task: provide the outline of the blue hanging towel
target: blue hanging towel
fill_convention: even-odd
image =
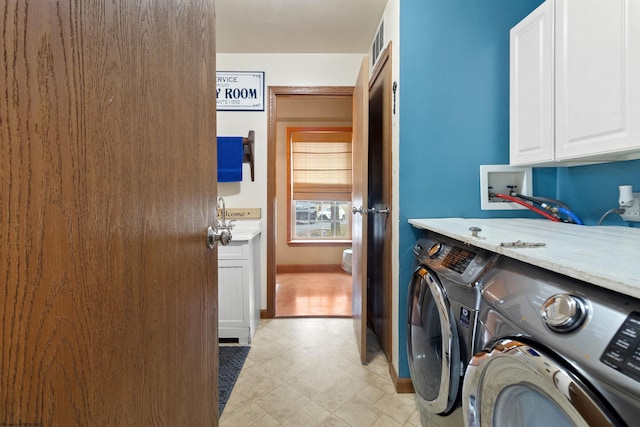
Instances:
[[[217,177],[219,182],[233,182],[242,181],[242,169],[244,152],[243,141],[243,137],[217,137],[218,172]]]

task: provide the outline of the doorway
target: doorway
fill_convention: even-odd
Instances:
[[[350,131],[352,87],[318,87],[314,88],[278,87],[269,87],[269,127],[268,156],[268,187],[267,192],[269,211],[267,215],[267,310],[262,317],[298,317],[305,316],[322,317],[351,315],[344,310],[345,303],[350,310],[351,284],[350,275],[340,269],[342,251],[350,247],[350,241],[338,238],[324,241],[305,240],[305,233],[298,233],[302,229],[335,225],[330,219],[321,217],[323,212],[320,206],[313,206],[318,209],[310,220],[299,224],[299,214],[308,212],[298,212],[299,203],[292,203],[293,196],[290,189],[288,173],[290,168],[287,138],[309,129],[344,129]],[[297,293],[299,303],[297,308],[291,306],[278,310],[277,302],[292,298],[291,289]],[[350,228],[351,217],[345,213],[344,218],[339,218],[340,226]],[[335,307],[322,311],[322,305],[330,304],[332,300],[336,301]],[[340,206],[340,211],[351,208]]]
[[[371,181],[373,190],[369,196],[370,206],[380,210],[391,206],[391,107],[392,103],[391,45],[381,55],[369,85],[370,92],[369,105],[373,116],[368,125],[370,136],[372,153],[368,160],[370,172],[367,179]],[[371,262],[366,275],[371,278],[373,287],[367,293],[367,323],[378,338],[385,354],[390,363],[392,354],[391,295],[391,233],[390,214],[378,214],[373,216],[377,219],[370,222],[367,232],[374,248],[368,249],[366,257],[377,261]],[[286,215],[287,206],[282,206],[277,200],[277,170],[272,167],[268,169],[267,198],[268,209],[267,218],[267,307],[263,317],[270,318],[276,317],[276,299],[277,269],[276,246],[278,219],[281,215]],[[268,90],[269,103],[268,124],[268,165],[275,165],[278,154],[278,99],[295,96],[353,96],[354,87],[282,87],[270,86]]]

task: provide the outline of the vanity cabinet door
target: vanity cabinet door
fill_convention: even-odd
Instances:
[[[218,246],[218,337],[224,339],[237,339],[239,344],[248,345],[257,329],[260,318],[260,270],[256,263],[260,263],[259,240],[259,235],[253,235],[252,238],[232,240],[228,246]]]
[[[246,292],[247,288],[246,280],[247,262],[243,260],[237,261],[223,260],[219,260],[218,270],[219,292],[219,307],[218,312],[219,328],[241,328],[248,327],[246,320],[247,316],[245,312],[249,296]]]

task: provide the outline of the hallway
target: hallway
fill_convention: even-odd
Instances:
[[[276,279],[276,317],[352,317],[352,276],[337,267],[335,271],[328,272],[278,273]]]

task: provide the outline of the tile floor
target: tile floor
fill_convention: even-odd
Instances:
[[[373,335],[369,339],[369,363],[364,367],[360,362],[353,327],[353,320],[349,318],[285,318],[279,319],[263,319],[252,342],[249,354],[220,420],[220,427],[271,426],[420,426],[420,420],[415,405],[413,394],[396,394],[388,370],[388,363]]]

